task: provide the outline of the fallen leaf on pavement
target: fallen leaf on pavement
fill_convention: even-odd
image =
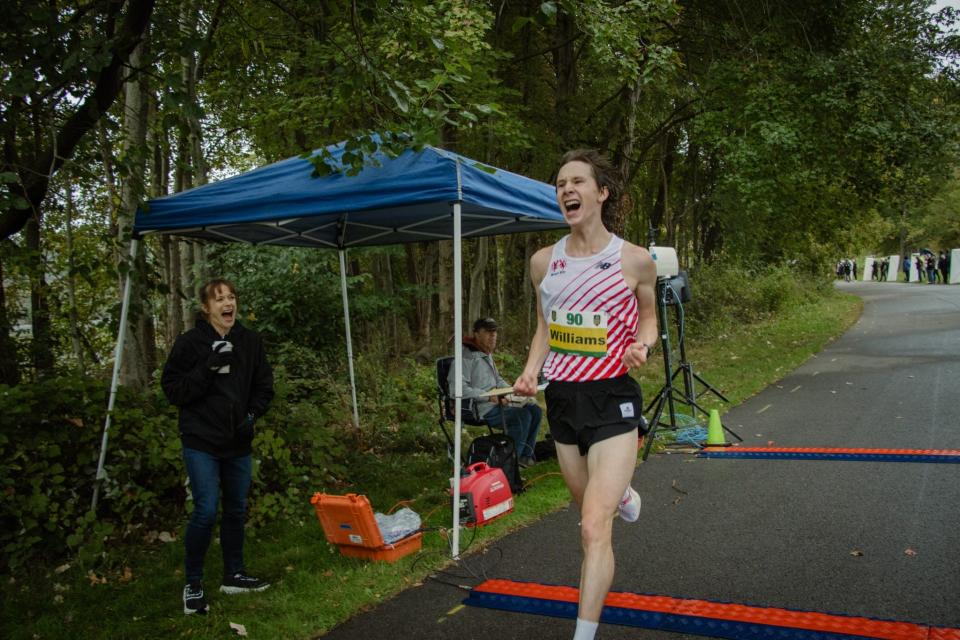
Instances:
[[[917,552],[913,549],[912,548],[909,548],[905,549],[904,554],[910,556],[916,556]]]
[[[850,556],[861,557],[864,555],[862,551],[855,549],[850,552]]]
[[[688,495],[688,492],[680,488],[676,479],[674,479],[671,484],[671,488],[683,495],[678,496],[673,502],[674,505],[677,505],[682,500],[684,496]]]

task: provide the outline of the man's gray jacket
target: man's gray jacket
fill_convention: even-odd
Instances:
[[[492,356],[471,345],[465,344],[461,347],[463,362],[463,398],[477,398],[477,407],[479,416],[482,417],[496,405],[488,400],[485,392],[493,389],[511,386],[499,373],[493,360]],[[448,376],[448,384],[452,397],[455,392],[455,367],[451,366]]]

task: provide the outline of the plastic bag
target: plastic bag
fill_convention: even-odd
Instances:
[[[421,519],[419,515],[411,509],[404,507],[394,513],[389,515],[378,512],[374,514],[380,532],[385,544],[391,544],[408,536],[420,530],[421,526]]]

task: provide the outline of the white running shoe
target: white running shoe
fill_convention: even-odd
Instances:
[[[641,507],[641,496],[629,485],[618,507],[619,515],[624,521],[632,523],[638,520]]]

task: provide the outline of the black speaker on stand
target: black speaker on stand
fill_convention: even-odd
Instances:
[[[661,349],[663,355],[665,383],[644,410],[645,415],[653,409],[642,457],[646,461],[656,432],[660,427],[678,430],[676,403],[690,406],[694,416],[697,410],[709,418],[709,413],[696,400],[706,393],[713,393],[724,402],[730,402],[721,392],[694,371],[692,364],[686,359],[683,304],[692,299],[687,271],[679,271],[675,276],[658,276],[655,289]],[[672,360],[672,351],[668,321],[668,311],[671,307],[675,309],[674,317],[676,326],[679,360],[675,370]],[[742,443],[742,437],[721,424],[722,428]],[[676,378],[682,375],[682,387],[675,386]],[[703,388],[699,393],[696,387],[697,381]],[[657,247],[651,247],[652,253]]]

